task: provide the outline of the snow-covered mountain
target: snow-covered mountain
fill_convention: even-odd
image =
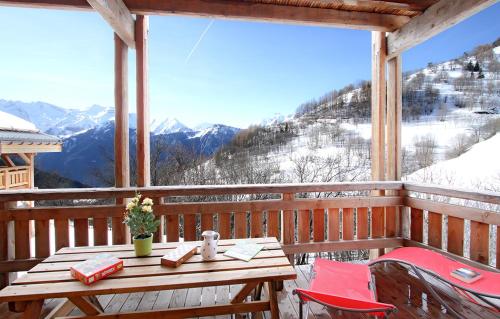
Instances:
[[[175,118],[171,119],[167,118],[162,121],[155,119],[154,118],[151,122],[150,127],[151,132],[155,135],[162,134],[174,133],[183,132],[189,132],[193,131],[193,130],[189,128]]]
[[[33,123],[42,131],[56,136],[65,137],[107,124],[109,122],[114,121],[114,108],[97,105],[93,105],[84,109],[79,109],[65,108],[42,102],[28,102],[4,100],[0,99],[0,111],[11,114]],[[154,135],[182,132],[187,132],[194,131],[176,119],[165,118],[161,120],[153,118],[150,125],[151,131]],[[136,113],[129,113],[129,125],[131,129],[136,129]]]

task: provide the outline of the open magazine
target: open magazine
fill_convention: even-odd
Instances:
[[[230,257],[246,261],[250,261],[257,253],[263,249],[263,246],[258,244],[246,242],[240,242],[235,245],[229,249],[224,253],[224,255]]]

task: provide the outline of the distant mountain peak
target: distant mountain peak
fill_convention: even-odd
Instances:
[[[151,123],[150,128],[151,131],[154,135],[165,134],[183,132],[189,132],[194,131],[188,127],[175,118],[166,118],[162,121],[154,119]]]

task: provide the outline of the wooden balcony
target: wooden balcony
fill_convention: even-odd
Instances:
[[[500,267],[500,193],[466,191],[448,188],[397,182],[363,182],[354,183],[263,185],[180,186],[166,187],[34,190],[0,191],[0,270],[4,284],[8,283],[9,273],[28,270],[59,248],[67,246],[110,245],[127,243],[129,236],[122,224],[125,199],[133,197],[136,191],[155,200],[155,213],[162,222],[160,231],[155,237],[155,242],[191,241],[200,239],[201,229],[217,229],[223,238],[238,238],[274,236],[280,240],[285,253],[295,260],[307,253],[323,253],[323,257],[332,252],[356,250],[379,250],[404,246],[419,246],[436,250],[470,264],[492,270]],[[378,279],[378,293],[382,301],[394,303],[402,310],[398,317],[448,317],[441,308],[405,269],[398,267],[375,267],[374,272]],[[165,293],[172,299],[159,299],[164,293],[103,296],[114,310],[147,307],[154,308],[156,304],[187,303],[186,291]],[[307,285],[307,266],[296,266],[301,275],[297,281],[286,283],[281,294],[280,311],[284,317],[297,317],[296,298],[290,294],[293,287]],[[453,302],[469,317],[488,317],[489,313],[467,301],[458,299]],[[13,204],[19,201],[34,201],[36,207],[18,208]],[[312,307],[313,317],[322,317],[327,314],[324,309]],[[231,292],[231,287],[215,288]],[[57,303],[47,303],[47,310]],[[200,298],[204,294],[201,290],[196,292]],[[415,293],[405,294],[409,289]]]
[[[0,167],[0,190],[15,189],[20,189],[29,188],[30,182],[30,166],[17,166],[15,167]]]

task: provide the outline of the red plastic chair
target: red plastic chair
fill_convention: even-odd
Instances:
[[[361,264],[355,264],[339,262],[323,259],[316,259],[313,268],[313,272],[309,289],[304,289],[298,288],[293,291],[300,299],[299,317],[303,319],[303,305],[307,302],[315,302],[334,310],[365,313],[379,317],[383,317],[397,310],[394,305],[377,302],[375,285],[368,266]]]
[[[444,302],[428,282],[429,276],[446,283],[450,285],[460,294],[476,304],[486,307],[496,312],[500,312],[500,272],[488,271],[467,265],[437,252],[423,248],[413,247],[404,247],[392,251],[371,262],[370,266],[378,263],[395,262],[410,267],[423,283],[434,297],[450,312],[459,318],[463,318]],[[482,278],[472,283],[466,283],[451,276],[451,272],[459,268],[466,268],[471,269],[481,274]]]

